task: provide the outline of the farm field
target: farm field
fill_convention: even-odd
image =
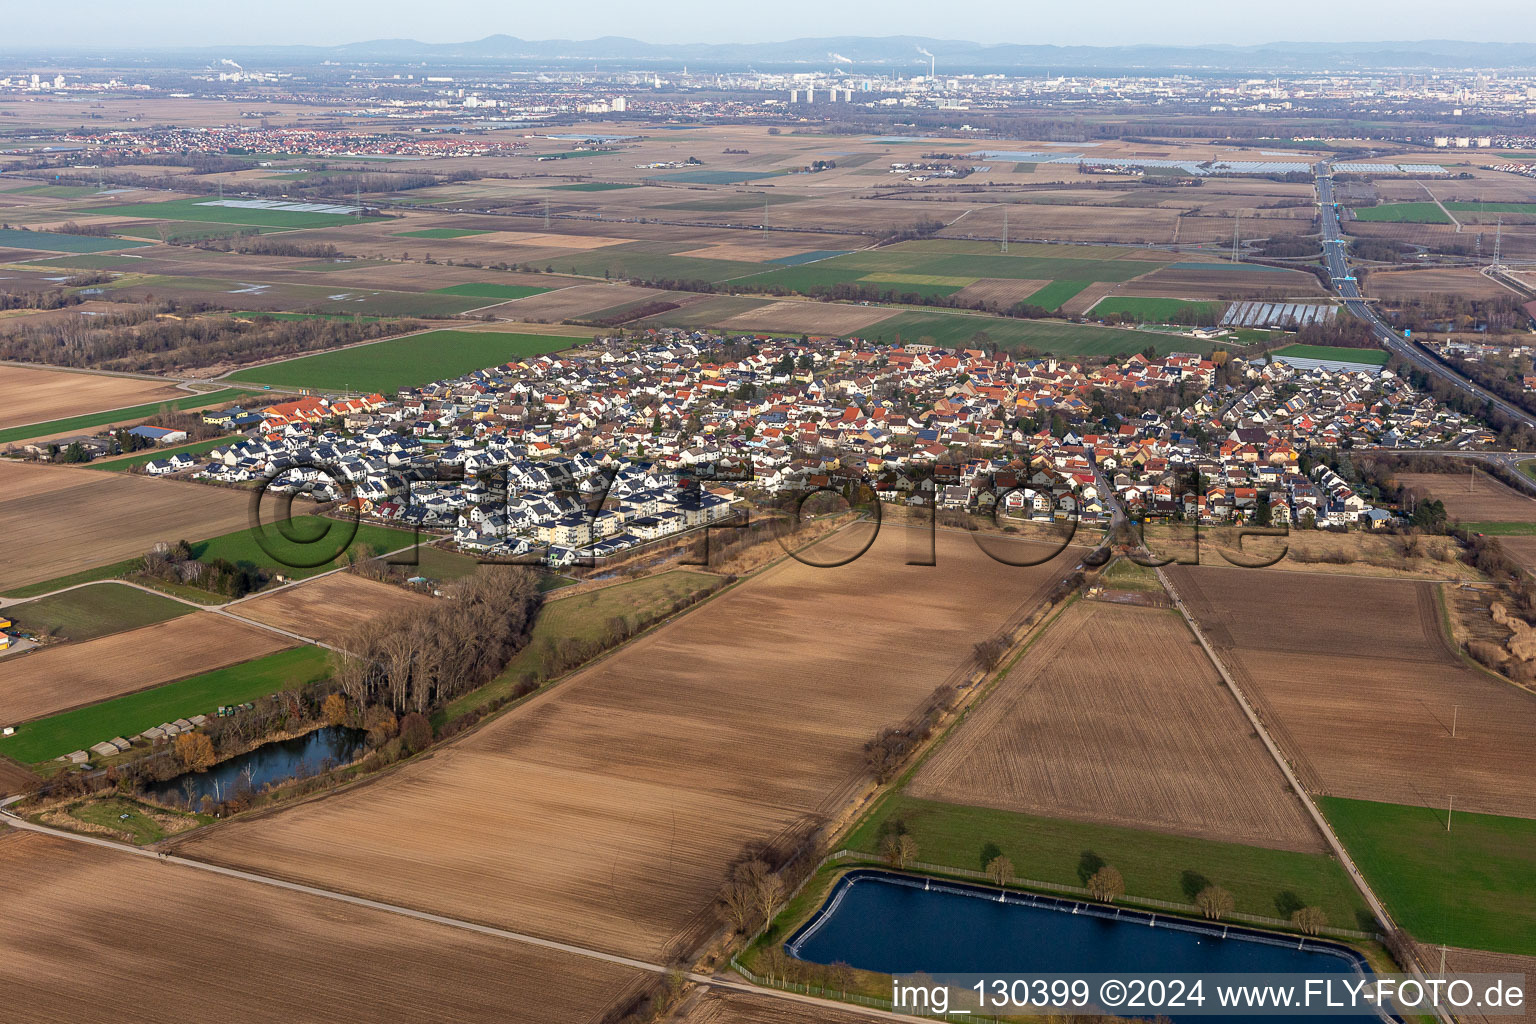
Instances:
[[[150,243],[116,238],[87,235],[78,235],[10,228],[0,228],[0,247],[20,249],[83,254],[142,247]]]
[[[335,643],[365,621],[403,610],[421,610],[433,599],[397,586],[366,579],[349,572],[339,572],[242,602],[235,609],[240,616],[329,643]]]
[[[879,339],[893,342],[898,335],[905,341],[927,340],[943,346],[971,345],[977,332],[983,332],[1004,348],[1062,355],[1105,355],[1140,351],[1150,343],[1162,351],[1207,351],[1210,344],[1191,339],[1164,336],[1121,329],[1043,320],[1023,320],[952,313],[905,312],[877,324],[871,332]]]
[[[219,201],[210,197],[195,197],[184,199],[89,208],[79,212],[102,216],[129,217],[173,221],[211,222],[221,224],[279,228],[318,228],[361,223],[355,215],[322,213],[274,209],[248,208],[214,205]]]
[[[94,472],[88,469],[0,461],[0,528],[7,538],[8,555],[0,576],[0,593],[10,594],[22,587],[141,555],[158,542],[221,534],[243,527],[249,523],[250,497],[245,492],[124,474]],[[59,523],[69,523],[70,529],[60,536]]]
[[[1081,600],[1063,612],[986,699],[919,769],[906,789],[914,797],[1307,852],[1322,852],[1323,840],[1180,617],[1174,611]]]
[[[241,388],[228,388],[215,391],[192,395],[177,390],[175,398],[168,390],[163,401],[118,408],[43,421],[31,421],[30,425],[24,425],[0,428],[0,445],[33,438],[41,438],[108,426],[136,423],[154,415],[167,405],[176,410],[189,410],[220,405],[235,401],[249,392]],[[67,374],[72,379],[77,380],[86,375]],[[5,367],[0,373],[17,368]],[[60,371],[38,371],[52,374]],[[121,380],[125,378],[99,378]]]
[[[470,283],[435,289],[435,293],[498,300],[513,300],[544,293],[552,289],[528,286],[487,283]]]
[[[976,871],[982,870],[994,847],[1013,862],[1016,878],[1080,887],[1100,864],[1114,865],[1124,877],[1127,895],[1187,904],[1208,884],[1220,885],[1234,895],[1237,912],[1286,918],[1296,903],[1321,907],[1334,927],[1355,928],[1370,915],[1342,867],[1329,855],[1280,850],[925,800],[898,792],[877,805],[843,845],[878,857],[883,837],[899,826],[916,841],[918,861]]]
[[[180,602],[118,583],[104,582],[23,603],[5,606],[2,614],[20,627],[33,632],[51,631],[66,639],[79,642],[167,620],[190,613],[196,609]]]
[[[1464,472],[1443,474],[1403,473],[1396,475],[1401,484],[1429,494],[1443,503],[1448,514],[1454,520],[1483,523],[1536,523],[1536,500],[1516,491],[1497,479],[1480,470],[1470,469]]]
[[[224,559],[236,564],[249,562],[295,579],[301,579],[330,570],[344,551],[365,555],[369,548],[388,553],[416,543],[418,535],[412,530],[388,528],[369,523],[307,515],[298,515],[281,527],[274,522],[264,521],[259,534],[249,527],[190,544],[193,556],[203,562]]]
[[[670,1018],[673,1024],[866,1024],[870,1018],[856,1012],[838,1010],[834,1004],[808,1005],[785,1000],[720,989],[702,990],[685,1003],[676,1015]]]
[[[1446,830],[1446,810],[1325,797],[1318,803],[1366,877],[1397,920],[1421,942],[1453,945],[1504,953],[1536,955],[1536,890],[1528,883],[1536,874],[1536,819],[1453,813],[1450,830]]]
[[[1407,202],[1368,207],[1355,208],[1352,212],[1356,220],[1371,222],[1412,223],[1427,224],[1451,224],[1451,219],[1435,202]]]
[[[1405,556],[1399,539],[1379,533],[1294,530],[1278,537],[1242,536],[1240,527],[1202,527],[1198,536],[1199,564],[1223,569],[1280,559],[1273,567],[1278,572],[1429,581],[1458,580],[1481,583],[1486,579],[1479,571],[1457,558],[1459,548],[1454,538],[1425,535],[1416,554]],[[1194,564],[1198,540],[1189,528],[1167,524],[1152,524],[1144,532],[1147,547],[1159,557],[1177,559],[1180,564]]]
[[[405,1019],[443,1021],[494,1020],[508,1024],[545,1024],[552,1020],[596,1020],[638,980],[639,972],[616,965],[195,870],[168,867],[151,859],[36,834],[0,833],[0,868],[14,891],[8,899],[7,925],[0,937],[0,982],[9,994],[8,1019],[18,1024],[45,1024],[67,1018],[110,1019],[130,1024],[207,1019],[212,1012],[224,1024],[264,1024],[278,1018],[310,1022],[338,1020],[377,1024]],[[155,905],[177,927],[145,928],[142,906]],[[217,992],[185,983],[188,977],[221,978]],[[124,998],[131,992],[156,994],[151,998]]]
[[[1389,300],[1410,300],[1428,294],[1452,295],[1470,299],[1489,299],[1509,296],[1511,292],[1474,269],[1437,268],[1435,269],[1399,271],[1373,271],[1363,279],[1362,290],[1367,296]]]
[[[219,705],[240,703],[323,678],[328,665],[328,653],[314,646],[295,646],[231,665],[30,722],[0,748],[6,755],[32,763],[44,761],[116,736],[132,736],[161,723],[198,714],[212,713]]]
[[[1536,797],[1520,753],[1536,726],[1536,702],[1531,695],[1464,664],[1442,633],[1442,613],[1432,584],[1400,580],[1349,578],[1308,573],[1178,566],[1167,570],[1170,579],[1312,794],[1383,801],[1432,808],[1445,807],[1453,795],[1458,811],[1536,818]]]
[[[164,382],[48,369],[0,365],[0,430],[98,412],[145,404],[156,398],[171,400],[186,398],[188,394]]]
[[[144,689],[210,669],[231,665],[293,646],[296,642],[218,614],[201,612],[83,642],[62,644],[7,658],[4,679],[0,681],[0,721],[13,724]]]
[[[1051,311],[1058,311],[1063,304],[1077,295],[1094,282],[1083,280],[1059,280],[1054,281],[1028,296],[1024,301]]]
[[[1013,614],[1035,606],[1074,556],[1029,569],[1007,568],[984,555],[967,536],[939,533],[936,567],[906,566],[911,538],[888,528],[867,554],[840,568],[816,568],[787,559],[421,760],[324,801],[220,826],[182,841],[182,853],[223,864],[262,867],[349,890],[410,896],[412,904],[630,954],[686,953],[716,926],[709,908],[727,863],[752,840],[770,841],[803,824],[807,816],[839,808],[864,785],[861,747],[880,727],[904,720],[947,677],[967,669],[974,637],[998,630]],[[867,533],[837,534],[811,549],[820,558],[849,557]],[[836,643],[821,642],[820,626],[835,611],[840,626]],[[432,820],[433,828],[401,833],[399,821]],[[922,602],[891,600],[921,585]]]
[[[608,630],[610,621],[619,616],[637,624],[667,611],[674,603],[722,586],[721,578],[711,574],[680,569],[629,582],[615,583],[582,593],[559,594],[559,587],[544,600],[527,646],[515,655],[496,680],[447,704],[443,717],[454,718],[510,692],[524,674],[531,672],[541,677],[548,673],[547,660],[554,649],[573,642],[597,642]]]
[[[863,331],[897,314],[897,309],[797,300],[786,300],[768,304],[761,307],[720,321],[717,326],[726,330],[789,332],[816,335],[838,335]]]
[[[1446,964],[1449,971],[1472,973],[1525,974],[1529,988],[1529,979],[1536,977],[1536,957],[1493,953],[1482,951],[1450,948],[1446,950]],[[1509,1015],[1491,1016],[1474,1012],[1465,1014],[1462,1019],[1472,1024],[1528,1024],[1536,1019],[1536,1011],[1528,1000],[1523,1015]]]
[[[231,375],[231,379],[287,387],[376,392],[391,396],[401,388],[415,386],[536,355],[568,348],[589,337],[520,334],[511,332],[439,330],[247,368]]]

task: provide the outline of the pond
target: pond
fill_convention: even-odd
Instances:
[[[161,802],[179,804],[187,801],[187,784],[192,786],[191,802],[195,805],[206,795],[216,801],[227,798],[248,780],[254,790],[259,791],[267,784],[285,781],[298,776],[315,774],[328,764],[336,765],[348,763],[360,755],[366,734],[364,730],[329,725],[300,737],[264,744],[245,753],[221,762],[205,772],[197,773],[190,772],[146,787],[146,795]]]
[[[840,878],[823,907],[785,943],[790,956],[817,964],[845,963],[855,968],[888,974],[968,974],[1191,973],[1213,974],[1302,973],[1317,977],[1371,975],[1362,956],[1346,947],[1321,940],[1276,936],[1243,928],[1011,891],[1001,901],[997,890],[858,869]],[[1219,1019],[1209,1015],[1184,1019],[1208,1022]],[[1374,1014],[1348,1019],[1380,1021]]]

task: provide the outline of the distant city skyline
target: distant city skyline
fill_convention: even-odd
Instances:
[[[1364,42],[1383,40],[1536,41],[1536,4],[1503,0],[1449,8],[1430,0],[1363,0],[1349,5],[1313,0],[1266,6],[1210,0],[1150,4],[1140,0],[1101,0],[1093,6],[1022,4],[1008,0],[976,0],[959,8],[907,0],[836,5],[813,0],[781,0],[770,9],[680,0],[658,5],[622,4],[606,1],[581,4],[508,6],[481,0],[440,0],[429,5],[401,0],[330,0],[322,3],[270,0],[257,8],[211,4],[190,8],[181,0],[81,0],[64,8],[9,3],[0,51],[104,49],[306,44],[325,46],[389,38],[407,38],[428,43],[464,42],[499,33],[535,40],[622,36],[654,44],[779,42],[803,37],[915,35],[986,42],[1070,45],[1251,45],[1274,42]]]

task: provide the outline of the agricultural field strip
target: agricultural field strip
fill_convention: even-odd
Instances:
[[[1207,639],[1163,568],[1157,568],[1157,575],[1174,600],[1176,607],[1199,642],[1201,647],[1242,709],[1249,722],[1284,775],[1291,788],[1299,797],[1313,821],[1379,921],[1392,922],[1392,918],[1313,799],[1301,784],[1289,761],[1279,747],[1249,701]],[[1425,983],[1425,977],[1417,961],[1405,966],[1420,984]],[[1444,1024],[1454,1024],[1447,1012],[1437,1008],[1436,1015]]]
[[[226,877],[497,938],[654,974],[668,975],[674,968],[668,966],[451,917],[290,881],[254,872],[216,865],[146,848],[135,847],[37,824],[13,814],[5,805],[13,801],[9,799],[0,803],[0,818],[14,828],[130,855],[155,859],[163,864],[195,869]],[[828,1005],[825,1001],[791,992],[759,988],[744,981],[735,981],[719,976],[688,972],[686,978],[698,984],[821,1007]],[[838,1003],[837,1008],[880,1019],[910,1022],[910,1016]]]

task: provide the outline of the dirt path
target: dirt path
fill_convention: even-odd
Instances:
[[[1441,211],[1455,226],[1455,231],[1460,234],[1463,230],[1463,225],[1430,189],[1427,184],[1421,183],[1421,186],[1429,197]]]

